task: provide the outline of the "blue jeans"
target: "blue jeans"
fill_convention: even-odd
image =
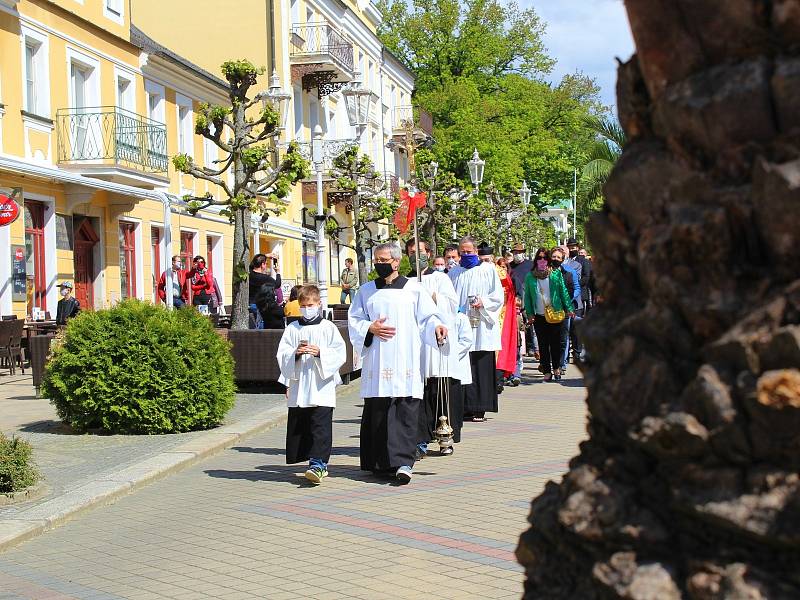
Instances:
[[[518,379],[521,378],[521,374],[523,366],[523,361],[522,356],[521,349],[519,346],[517,350],[517,355],[516,368],[512,376],[512,378]]]
[[[319,468],[323,470],[327,470],[327,463],[319,459],[314,458],[310,458],[309,463],[309,468]]]
[[[561,369],[566,369],[568,363],[570,348],[570,332],[572,324],[572,318],[567,318],[562,322],[561,337],[561,348],[562,352],[561,361]]]
[[[355,290],[351,288],[347,290],[342,290],[340,296],[340,304],[344,304],[349,295],[351,305],[353,303],[355,296]]]
[[[186,305],[185,304],[182,298],[179,297],[173,298],[173,304],[174,308],[181,308]]]

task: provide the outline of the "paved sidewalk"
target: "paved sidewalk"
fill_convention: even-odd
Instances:
[[[31,501],[0,507],[0,547],[14,539],[18,532],[38,532],[35,524],[44,521],[46,529],[71,516],[72,509],[90,508],[93,504],[113,498],[151,477],[160,476],[184,463],[213,451],[226,441],[234,442],[241,432],[256,430],[274,424],[283,418],[283,410],[274,410],[285,405],[283,394],[237,394],[235,406],[226,416],[223,426],[212,430],[160,436],[90,435],[77,434],[60,422],[49,400],[35,397],[30,375],[0,376],[0,430],[7,434],[16,434],[32,443],[34,450],[34,458],[44,477],[44,493]],[[119,474],[127,474],[123,480]]]
[[[404,488],[358,470],[359,383],[341,389],[334,427],[335,445],[330,477],[315,488],[302,479],[303,466],[284,465],[284,426],[251,437],[232,448],[13,549],[0,556],[0,598],[155,599],[307,599],[520,598],[523,572],[512,555],[519,535],[526,528],[529,503],[549,479],[558,478],[585,435],[584,390],[574,368],[562,384],[544,384],[529,363],[525,379],[536,383],[508,389],[501,396],[501,412],[482,424],[466,423],[463,440],[452,457],[430,456],[415,467],[414,481]]]

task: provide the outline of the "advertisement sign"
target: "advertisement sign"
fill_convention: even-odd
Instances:
[[[25,247],[22,245],[11,245],[12,272],[12,301],[19,302],[23,302],[27,300],[26,258],[25,253]]]
[[[21,215],[21,206],[22,192],[21,188],[0,188],[0,226],[7,226],[14,222]]]
[[[294,279],[282,279],[281,286],[282,293],[285,300],[288,301],[292,289],[296,284]]]

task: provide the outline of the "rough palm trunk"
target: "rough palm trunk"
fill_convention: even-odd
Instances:
[[[590,357],[584,369],[588,390],[589,436],[560,484],[551,482],[532,504],[531,527],[521,538],[516,555],[527,571],[525,598],[570,599],[626,598],[631,600],[800,598],[800,262],[797,256],[800,202],[800,0],[626,0],[638,54],[620,69],[618,106],[629,144],[605,187],[606,207],[588,226],[600,289],[605,299],[580,330]]]

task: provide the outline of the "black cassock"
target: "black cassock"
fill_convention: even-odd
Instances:
[[[473,413],[498,412],[498,396],[496,387],[495,358],[495,351],[470,351],[470,360],[473,382],[472,384],[464,386],[464,413],[468,414]]]
[[[328,464],[332,450],[332,423],[333,407],[319,406],[312,407],[289,407],[288,412],[286,439],[286,464],[292,464],[307,461],[311,458],[316,458]]]

